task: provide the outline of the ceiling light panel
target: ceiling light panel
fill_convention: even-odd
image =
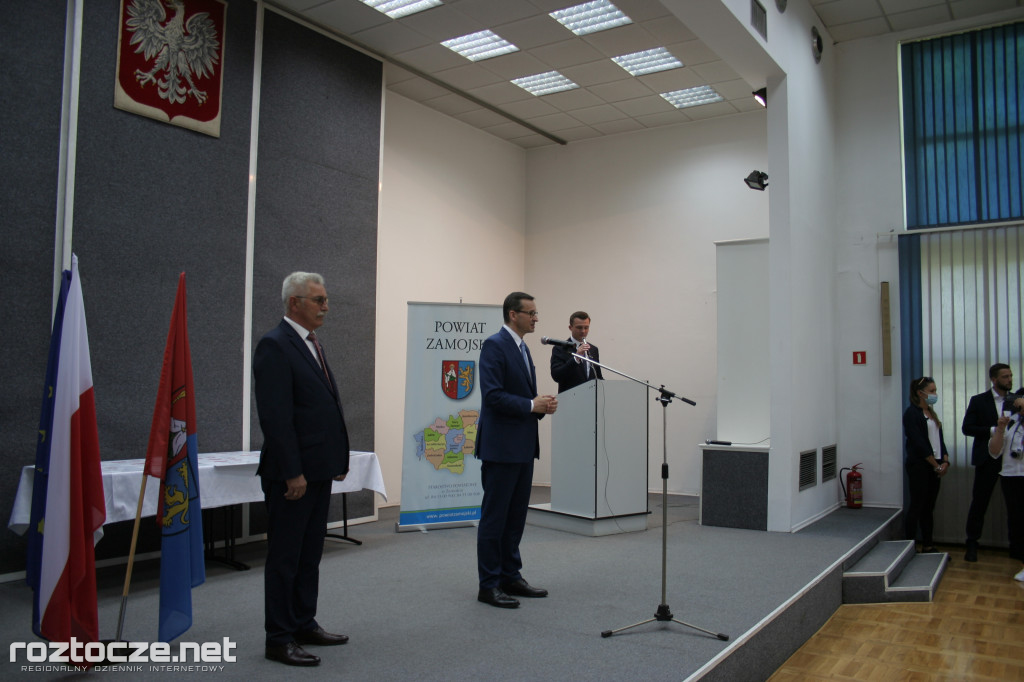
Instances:
[[[578,36],[584,35],[632,23],[632,20],[607,0],[595,0],[549,13],[550,16]]]
[[[613,61],[633,76],[639,76],[651,73],[683,67],[683,63],[663,47],[660,47],[611,58]]]
[[[443,4],[441,0],[360,0],[365,4],[385,14],[391,18],[396,19],[423,11],[439,5]]]
[[[674,106],[681,109],[706,104],[723,101],[724,98],[710,86],[702,86],[669,92],[659,94],[663,98]]]
[[[540,96],[562,91],[574,89],[580,86],[556,71],[551,71],[544,73],[513,79],[512,83],[526,90],[536,96]]]
[[[443,41],[442,45],[475,62],[509,53],[519,51],[518,47],[506,41],[488,29],[471,34]]]

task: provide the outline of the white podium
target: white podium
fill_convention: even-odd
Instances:
[[[648,411],[647,388],[635,381],[614,380],[592,380],[558,395],[559,406],[552,423],[551,476],[551,503],[531,506],[528,521],[533,524],[591,536],[647,530],[648,432]]]

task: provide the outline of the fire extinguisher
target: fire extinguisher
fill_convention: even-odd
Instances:
[[[857,470],[863,465],[859,463],[850,468],[844,468],[840,470],[840,483],[843,488],[847,507],[853,509],[858,509],[862,507],[863,501],[863,489],[862,474]],[[846,478],[846,485],[843,487],[842,478],[842,471],[849,471]]]

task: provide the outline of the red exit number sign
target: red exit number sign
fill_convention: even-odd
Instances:
[[[866,365],[866,351],[853,351],[853,365]]]

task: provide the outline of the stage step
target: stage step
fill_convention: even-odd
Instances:
[[[930,602],[949,561],[948,553],[916,554],[913,541],[905,540],[879,542],[854,565],[843,572],[843,603],[916,602]]]

